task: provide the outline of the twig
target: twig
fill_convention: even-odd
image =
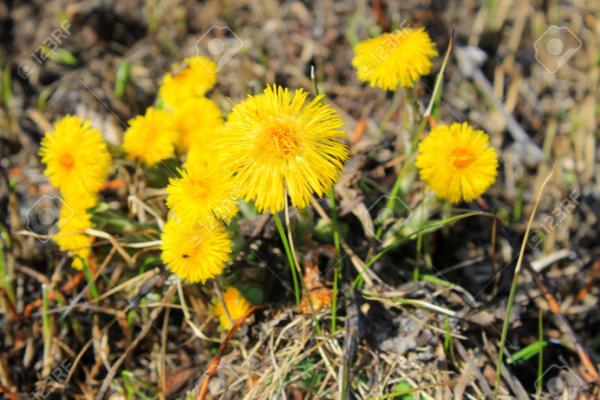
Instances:
[[[206,376],[195,400],[204,400],[208,393],[209,384],[212,377],[216,374],[222,357],[227,347],[229,342],[237,330],[245,321],[249,316],[259,308],[258,306],[254,306],[247,310],[245,314],[234,322],[233,325],[220,345],[217,355],[212,359],[205,374]]]
[[[0,384],[0,393],[1,393],[7,396],[11,400],[19,400],[19,396],[4,386]]]
[[[558,320],[561,332],[567,336],[569,336],[577,352],[582,363],[595,382],[600,383],[600,377],[596,368],[590,357],[587,354],[583,346],[567,320],[562,313],[559,303],[549,290],[542,280],[539,275],[531,266],[527,261],[525,267],[531,275],[534,281],[542,292],[548,304],[550,309],[556,316]],[[589,383],[588,379],[585,380]]]
[[[510,322],[511,311],[515,298],[519,274],[523,261],[529,235],[544,189],[553,175],[554,171],[553,168],[543,182],[537,194],[533,209],[530,216],[521,245],[518,259],[515,268],[506,309],[504,322],[503,325],[496,369],[496,375],[494,391],[494,398],[497,399],[499,391],[503,364],[503,358]]]

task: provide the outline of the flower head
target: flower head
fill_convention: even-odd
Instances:
[[[173,70],[175,72],[165,74],[159,91],[159,95],[162,99],[167,107],[171,107],[176,108],[187,99],[191,98],[204,96],[215,84],[217,80],[216,70],[217,66],[215,62],[203,56],[193,56],[185,59],[182,64],[174,65]]]
[[[293,93],[285,88],[270,85],[262,94],[251,96],[234,107],[228,118],[221,139],[223,147],[231,157],[241,195],[247,200],[254,201],[260,211],[270,210],[276,213],[284,208],[285,193],[289,194],[293,205],[302,208],[308,204],[313,192],[320,196],[336,181],[348,155],[347,147],[339,141],[344,134],[341,130],[344,123],[333,108],[323,103],[322,95],[307,103],[308,92],[299,89]]]
[[[419,145],[419,153],[416,160],[416,165],[419,169],[421,179],[441,197],[447,199],[453,203],[457,203],[462,199],[469,201],[476,198],[485,192],[496,180],[498,162],[496,152],[489,144],[489,136],[480,130],[475,130],[467,123],[453,123],[449,126],[445,125],[437,125]]]
[[[172,115],[170,113],[150,107],[143,116],[137,116],[129,121],[129,126],[124,135],[124,139],[123,146],[129,157],[133,159],[139,159],[148,165],[152,165],[160,161],[171,157],[174,153],[173,142],[178,134],[175,127]]]
[[[181,177],[170,179],[168,189],[167,206],[179,217],[185,220],[195,221],[215,218],[228,222],[237,212],[237,197],[231,169],[216,160],[210,162],[206,160],[200,160],[196,157],[190,157],[180,172]],[[212,153],[212,157],[219,156]]]
[[[362,81],[369,82],[370,87],[376,86],[385,90],[395,90],[399,87],[412,87],[419,78],[430,73],[432,66],[432,59],[438,55],[436,48],[426,31],[422,28],[414,29],[406,28],[390,33],[385,33],[377,37],[360,42],[355,47],[355,56],[352,63],[357,70],[358,78]]]
[[[180,277],[193,283],[202,282],[219,275],[223,272],[231,252],[231,242],[222,224],[214,220],[209,220],[199,223],[188,221],[182,221],[177,217],[168,220],[164,227],[162,238],[162,259],[169,269]]]
[[[210,99],[203,97],[186,99],[174,109],[174,115],[175,127],[177,131],[177,137],[174,142],[176,150],[182,153],[188,151],[193,143],[204,145],[215,138],[219,129],[223,126],[223,121],[220,110],[216,104]]]
[[[90,121],[84,120],[76,116],[65,116],[56,122],[52,132],[47,132],[41,142],[40,156],[46,165],[45,173],[53,185],[61,190],[64,194],[68,194],[70,199],[75,199],[89,207],[93,206],[97,202],[96,195],[104,183],[110,171],[111,159],[110,154],[99,130],[92,128]]]
[[[222,328],[229,330],[232,326],[232,322],[244,316],[251,307],[251,305],[245,297],[234,287],[229,287],[223,296],[223,302],[219,301],[215,302],[212,310],[214,315],[218,317]],[[223,303],[224,302],[227,312],[225,310]],[[229,319],[227,313],[231,319]]]
[[[89,258],[90,252],[90,247],[94,238],[85,234],[85,230],[92,227],[90,216],[85,210],[63,206],[60,213],[58,224],[59,229],[56,235],[51,239],[58,245],[61,250],[66,251],[72,256],[74,256],[73,267],[80,270],[83,268],[83,263]]]

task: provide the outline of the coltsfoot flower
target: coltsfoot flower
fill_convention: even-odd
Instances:
[[[445,125],[437,125],[420,144],[416,161],[416,165],[419,169],[421,179],[440,197],[448,200],[454,204],[462,200],[469,201],[475,199],[485,192],[495,181],[497,174],[497,166],[498,162],[496,152],[489,144],[489,136],[481,130],[475,130],[467,123],[453,123],[449,126]]]
[[[60,213],[58,224],[59,229],[56,235],[52,236],[52,240],[58,245],[60,249],[67,252],[74,257],[72,266],[79,270],[83,269],[83,262],[86,262],[90,254],[90,247],[94,238],[85,234],[86,229],[92,228],[91,218],[89,214],[84,210],[73,208],[63,206]]]
[[[223,295],[224,304],[227,309],[226,313],[222,302],[217,300],[213,307],[213,314],[219,318],[220,326],[224,329],[229,330],[232,326],[232,322],[244,316],[251,307],[251,305],[245,297],[234,287],[229,287]],[[231,320],[228,318],[227,313],[228,313]]]
[[[342,119],[333,108],[323,102],[323,96],[318,96],[311,101],[307,101],[308,93],[301,89],[291,92],[287,89],[273,85],[268,87],[262,94],[251,96],[234,107],[227,120],[221,139],[223,148],[230,156],[242,197],[249,201],[254,201],[258,210],[262,212],[268,209],[275,213],[283,209],[286,192],[290,197],[293,205],[300,208],[304,207],[308,204],[313,193],[321,197],[337,179],[348,155],[348,150],[340,140],[344,135]]]
[[[159,90],[159,95],[163,101],[167,108],[176,108],[185,101],[191,98],[203,97],[215,84],[217,80],[217,66],[215,62],[208,58],[203,56],[193,56],[185,59],[182,64],[177,64],[173,66],[173,72],[165,74]]]
[[[69,196],[69,200],[84,206],[78,208],[92,207],[97,201],[97,193],[101,188],[109,173],[111,165],[111,156],[99,130],[92,128],[89,120],[83,120],[77,116],[68,115],[62,118],[55,123],[53,131],[46,133],[41,143],[40,155],[42,160],[46,165],[45,173],[53,186],[57,187],[64,194]]]
[[[184,221],[176,216],[169,219],[165,225],[162,236],[161,257],[170,270],[183,279],[193,283],[202,282],[217,276],[222,273],[229,259],[231,252],[231,241],[223,225],[215,220],[210,220],[200,223],[193,221]]]
[[[189,151],[193,144],[197,144],[200,146],[206,145],[207,142],[214,140],[219,133],[219,129],[223,126],[223,120],[220,109],[212,100],[204,97],[200,97],[186,100],[175,108],[174,112],[174,119],[177,136],[174,142],[176,150],[181,153]]]
[[[169,158],[174,155],[174,148],[173,143],[178,136],[174,123],[172,114],[165,111],[150,107],[143,116],[137,116],[129,121],[129,126],[124,135],[123,147],[131,159],[139,159],[148,165],[152,165],[158,162]]]
[[[167,205],[180,219],[192,221],[202,221],[216,218],[228,223],[238,210],[237,203],[236,188],[231,169],[214,158],[219,156],[213,152],[207,155],[204,160],[191,156],[180,171],[181,177],[169,179]],[[213,160],[209,161],[208,156],[213,157]],[[191,151],[192,156],[197,152]]]
[[[406,28],[390,33],[385,33],[377,37],[365,40],[357,44],[354,50],[355,54],[352,63],[357,70],[358,78],[373,87],[378,87],[385,90],[395,90],[399,87],[411,88],[421,76],[429,74],[432,68],[432,59],[438,55],[435,45],[426,31],[422,28],[413,29]]]

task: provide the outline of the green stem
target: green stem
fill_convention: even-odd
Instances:
[[[43,340],[43,365],[42,372],[43,376],[49,375],[51,370],[51,355],[52,335],[50,319],[49,306],[49,293],[50,289],[46,284],[42,284],[42,306]]]
[[[502,330],[496,370],[494,393],[493,399],[497,399],[499,393],[501,378],[501,371],[503,364],[503,359],[510,321],[511,313],[515,298],[519,274],[522,266],[524,255],[532,224],[538,208],[541,198],[544,189],[554,172],[554,167],[549,175],[545,178],[537,194],[536,200],[525,231],[513,277],[506,309]]]
[[[398,195],[401,185],[401,179],[403,175],[405,169],[404,166],[399,173],[397,177],[391,192],[387,199],[383,215],[385,217],[391,213],[395,204],[395,199]],[[383,233],[383,227],[379,226],[376,233],[376,238],[380,240]]]
[[[297,305],[300,304],[300,300],[301,296],[298,278],[293,255],[291,251],[289,243],[279,215],[276,213],[272,213],[278,231],[283,244],[290,268],[294,287],[295,297],[295,301]]]
[[[538,374],[537,382],[536,395],[539,396],[542,390],[543,376],[542,378],[543,370],[543,352],[544,348],[543,345],[540,349],[538,357],[538,365],[537,376]],[[538,340],[541,343],[543,343],[543,315],[542,310],[539,310],[538,335],[539,335]]]
[[[402,96],[400,95],[405,91],[401,88],[398,88],[394,94],[391,105],[384,115],[379,125],[375,135],[376,138],[380,138],[382,134],[386,124],[392,116],[397,110],[400,105]]]
[[[13,304],[15,304],[15,297],[11,282],[11,275],[8,264],[8,256],[10,249],[11,244],[10,241],[10,237],[5,227],[0,223],[0,288],[4,289],[8,297]]]
[[[413,281],[417,282],[420,278],[420,255],[422,254],[423,240],[423,235],[421,231],[417,234],[416,252],[417,251],[416,257],[415,261],[416,261],[414,270],[413,271]]]
[[[413,162],[413,157],[416,151],[418,140],[424,130],[426,123],[426,118],[422,116],[418,129],[413,131],[413,135],[410,147],[407,152],[407,157],[403,164],[403,165],[396,178],[393,188],[388,197],[384,212],[384,217],[392,212],[394,206],[395,200],[399,193],[402,185],[402,179],[408,170],[408,168]],[[414,110],[415,116],[418,114],[418,106],[411,91],[406,91],[407,98],[410,102]],[[376,236],[379,240],[383,232],[383,227],[381,226],[377,228]]]
[[[332,214],[331,218],[332,222],[334,244],[336,251],[336,264],[334,270],[333,295],[332,304],[332,311],[331,332],[335,333],[337,326],[337,304],[339,280],[343,280],[342,271],[340,268],[340,260],[341,252],[340,235],[338,227],[337,210],[336,206],[334,186],[332,186],[329,191],[329,197],[331,210]]]
[[[365,264],[363,271],[367,270],[378,260],[388,251],[392,248],[388,248],[381,251],[368,260]],[[362,274],[359,274],[353,282],[352,286],[352,290],[354,290],[363,284],[364,280]]]

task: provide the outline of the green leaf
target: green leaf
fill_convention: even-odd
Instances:
[[[533,343],[520,350],[507,359],[508,365],[518,361],[523,360],[527,360],[532,357],[538,354],[548,343],[545,341],[537,341]]]
[[[78,65],[78,61],[76,57],[69,51],[63,48],[59,48],[53,51],[49,51],[48,56],[49,59],[59,64],[73,67]]]
[[[128,83],[131,76],[131,65],[128,60],[124,60],[119,66],[117,71],[115,83],[115,87],[114,91],[117,98],[122,98]]]
[[[417,396],[412,393],[416,390],[406,381],[402,381],[396,385],[392,394],[394,400],[416,400],[421,398],[421,395]]]

